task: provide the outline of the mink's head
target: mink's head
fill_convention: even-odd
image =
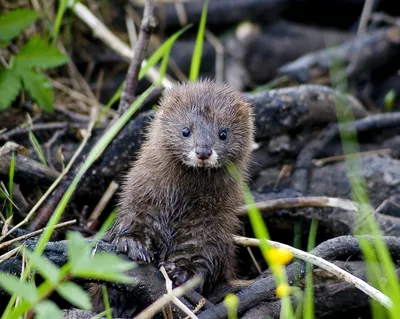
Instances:
[[[253,119],[250,105],[245,102],[239,93],[224,84],[208,80],[195,83],[186,83],[175,86],[167,91],[161,101],[156,118],[157,123],[156,130],[157,140],[161,141],[161,151],[173,157],[174,161],[196,168],[219,168],[230,162],[242,168],[246,168],[251,152],[251,147],[253,136]]]

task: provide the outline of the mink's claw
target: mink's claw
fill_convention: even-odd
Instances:
[[[193,273],[189,270],[185,269],[184,267],[180,267],[175,264],[176,263],[170,262],[164,262],[160,264],[163,265],[169,277],[173,282],[177,286],[182,284],[190,279],[193,275]]]
[[[118,254],[119,253],[127,254],[129,258],[134,261],[143,261],[149,263],[151,262],[153,258],[149,252],[142,243],[138,241],[131,237],[125,236],[118,236],[113,242],[116,246]]]

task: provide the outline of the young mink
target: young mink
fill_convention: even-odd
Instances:
[[[119,211],[115,222],[107,236],[117,247],[120,252],[125,252],[133,260],[163,265],[174,284],[178,285],[199,274],[202,280],[198,290],[205,295],[209,294],[217,284],[235,278],[235,247],[232,236],[238,230],[239,220],[235,213],[239,205],[243,204],[243,197],[241,183],[247,181],[247,169],[250,157],[253,138],[253,118],[251,108],[242,98],[240,94],[224,84],[208,80],[195,83],[188,83],[177,85],[165,92],[155,116],[150,125],[146,140],[142,147],[138,157],[123,182],[120,196]],[[239,181],[227,167],[231,164],[235,166],[241,174]]]

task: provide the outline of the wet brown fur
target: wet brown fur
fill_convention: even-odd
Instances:
[[[133,260],[142,260],[164,266],[175,284],[180,284],[195,274],[199,274],[203,280],[199,290],[205,294],[210,293],[217,283],[235,278],[235,246],[231,235],[236,233],[240,224],[235,212],[243,200],[241,184],[228,171],[227,167],[229,163],[236,165],[245,183],[247,179],[247,168],[250,157],[253,134],[253,120],[250,106],[244,101],[239,93],[234,91],[224,84],[212,81],[201,82],[180,84],[168,90],[162,99],[155,118],[150,125],[146,141],[122,185],[117,219],[108,236],[119,249],[126,252]],[[185,155],[198,143],[211,143],[218,155],[218,167],[207,168],[199,167],[191,167],[184,163]],[[218,133],[221,128],[228,129],[228,138],[224,141],[219,140]],[[184,138],[181,131],[185,127],[189,127],[192,132],[191,138]]]

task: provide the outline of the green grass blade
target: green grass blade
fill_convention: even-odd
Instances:
[[[206,20],[209,0],[205,0],[202,11],[200,23],[197,35],[194,52],[193,52],[190,71],[189,79],[193,82],[197,81],[200,69],[200,68],[202,53],[204,38],[206,24]]]
[[[312,265],[307,262],[306,265],[306,284],[305,289],[304,312],[304,319],[314,319],[314,300],[312,272]],[[309,236],[308,240],[307,251],[312,250],[315,246],[318,222],[317,220],[313,219],[310,228]]]
[[[190,24],[179,30],[172,35],[153,53],[147,61],[146,65],[141,68],[138,78],[141,79],[146,75],[147,71],[162,59],[164,60],[167,56],[167,61],[168,61],[171,49],[176,40],[186,31],[193,25]],[[158,83],[161,83],[162,79],[166,72],[166,67],[162,72],[160,69],[160,78]]]
[[[39,157],[42,164],[47,166],[47,163],[42,149],[39,142],[34,134],[30,129],[29,132],[29,139],[35,151]]]
[[[374,236],[372,242],[364,237],[357,237],[366,262],[366,272],[368,281],[377,287],[391,299],[393,305],[392,309],[386,311],[392,319],[398,318],[400,311],[400,287],[394,264],[387,248],[385,244],[371,208],[365,180],[361,173],[362,164],[359,155],[345,160],[347,172],[351,187],[351,193],[354,201],[360,205],[357,211],[357,220],[359,225],[363,225],[355,233],[361,235],[366,234]],[[341,99],[337,96],[336,101],[336,109],[339,125],[339,130],[344,154],[358,154],[359,150],[357,132],[354,126],[354,116],[350,107]],[[332,86],[337,90],[343,93],[348,92],[348,86],[342,61],[331,61],[330,66],[330,73],[332,81]],[[372,306],[374,314],[382,313],[381,312],[372,302]],[[388,283],[385,284],[379,279],[385,276]],[[379,262],[380,266],[375,266]]]
[[[6,217],[7,219],[13,215],[13,203],[12,205],[13,197],[14,180],[15,164],[15,154],[16,153],[12,152],[11,163],[10,161],[9,178],[9,195],[8,195],[10,199],[8,205],[8,209],[6,215]]]
[[[52,42],[54,46],[56,43],[61,25],[64,14],[68,6],[68,4],[69,0],[60,0],[55,21],[53,28]]]
[[[105,312],[107,319],[112,319],[112,314],[109,301],[108,293],[106,285],[103,285],[102,287],[103,297],[105,308]]]

